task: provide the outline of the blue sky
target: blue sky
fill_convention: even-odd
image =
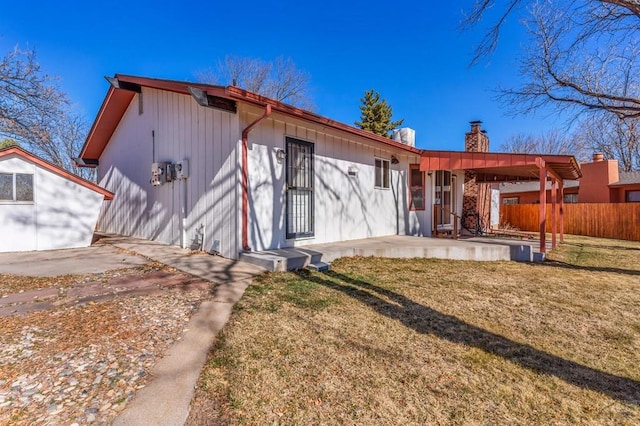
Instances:
[[[213,66],[227,54],[272,59],[280,55],[291,57],[298,67],[311,74],[311,90],[317,113],[348,124],[358,120],[360,100],[365,90],[376,89],[393,107],[394,119],[405,118],[404,125],[416,129],[417,146],[428,149],[462,150],[469,120],[482,120],[491,140],[491,148],[495,151],[508,135],[520,132],[537,133],[563,124],[552,118],[541,116],[513,117],[494,99],[496,87],[518,85],[517,58],[525,41],[525,33],[516,20],[509,22],[498,50],[488,61],[472,68],[468,67],[473,48],[482,34],[480,29],[462,34],[458,29],[465,7],[470,7],[474,0],[457,2],[395,1],[329,1],[315,2],[289,0],[264,2],[147,1],[95,4],[89,1],[62,0],[55,2],[7,2],[0,16],[0,53],[4,54],[16,45],[36,49],[41,66],[48,73],[60,77],[59,84],[90,123],[94,119],[109,85],[102,76],[120,73],[162,78],[194,80],[196,72]]]

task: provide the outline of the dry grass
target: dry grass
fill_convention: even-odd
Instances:
[[[540,265],[505,262],[482,263],[423,259],[401,260],[356,257],[335,262],[330,274],[308,272],[267,274],[250,287],[226,326],[202,374],[189,423],[282,424],[638,424],[640,419],[640,243],[574,237],[550,256],[553,260]]]

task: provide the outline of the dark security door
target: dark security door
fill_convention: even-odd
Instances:
[[[301,237],[309,237],[314,235],[314,220],[313,163],[314,147],[312,143],[288,137],[286,141],[286,238],[291,239]]]

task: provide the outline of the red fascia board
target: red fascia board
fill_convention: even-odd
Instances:
[[[11,147],[0,150],[0,158],[3,157],[14,154],[40,166],[69,180],[103,195],[106,200],[112,200],[114,196],[113,193],[89,181],[69,172],[21,148],[16,146]]]
[[[189,82],[141,77],[119,74],[114,75],[119,80],[150,88],[188,95],[188,86],[196,87],[206,91],[210,95],[248,103],[263,107],[269,104],[273,110],[281,113],[352,134],[402,150],[420,155],[421,150],[370,132],[352,127],[308,111],[279,102],[233,86],[226,87]],[[108,93],[81,152],[80,158],[93,159],[98,159],[112,135],[125,112],[135,93],[110,87]]]
[[[231,98],[244,101],[255,105],[262,106],[271,105],[272,109],[290,116],[298,117],[304,120],[329,127],[391,146],[415,154],[420,154],[422,150],[394,140],[360,129],[345,124],[314,113],[309,111],[294,107],[233,86],[230,86],[225,89]],[[209,91],[210,94],[216,94]]]
[[[522,177],[530,180],[533,171],[537,170],[537,159],[542,159],[555,174],[564,179],[579,179],[582,175],[578,164],[573,156],[553,155],[541,155],[485,152],[451,151],[445,151],[423,150],[421,154],[420,170],[425,171],[442,170],[447,169],[474,170],[491,169],[491,174],[502,175],[506,179]],[[498,171],[504,169],[503,174]]]
[[[80,153],[80,158],[87,159],[98,159],[109,141],[135,94],[134,92],[122,90],[117,90],[112,87],[110,87],[85,141],[82,149]]]

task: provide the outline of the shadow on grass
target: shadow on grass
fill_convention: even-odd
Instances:
[[[609,245],[600,244],[586,243],[574,243],[566,241],[562,243],[563,245],[579,247],[584,247],[611,250],[634,251],[640,251],[640,247],[623,246]]]
[[[629,404],[640,405],[640,382],[629,378],[618,376],[591,368],[537,349],[529,345],[517,342],[465,322],[453,316],[445,314],[420,304],[392,291],[384,289],[362,280],[355,279],[331,270],[324,275],[312,274],[307,271],[299,271],[298,275],[302,278],[341,292],[369,306],[380,314],[398,321],[420,333],[431,334],[449,341],[480,349],[538,373],[554,376],[576,386],[598,392]]]
[[[556,260],[548,260],[544,262],[533,262],[532,265],[537,266],[569,269],[576,270],[581,270],[593,272],[598,272],[613,273],[629,275],[635,275],[640,276],[640,270],[627,269],[612,267],[581,266],[560,261]]]

